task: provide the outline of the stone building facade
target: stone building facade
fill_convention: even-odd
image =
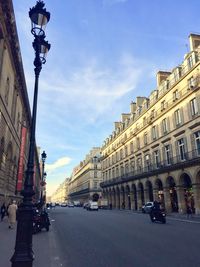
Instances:
[[[11,0],[5,1],[1,0],[0,3],[0,205],[3,201],[7,203],[12,199],[20,200],[20,190],[18,190],[23,184],[29,146],[29,138],[31,115],[28,97],[22,62],[18,37],[17,32],[13,7]],[[35,200],[37,200],[40,194],[40,182],[40,177],[39,162],[37,153],[37,149],[35,149],[35,177],[34,175],[36,193]],[[22,173],[21,185],[19,185],[19,166]]]
[[[64,182],[60,184],[58,188],[56,190],[52,195],[51,198],[51,202],[57,203],[68,202],[68,198],[69,184],[69,178],[66,178]]]
[[[101,167],[101,161],[100,148],[96,147],[94,147],[89,153],[86,157],[78,166],[74,168],[72,175],[69,182],[69,197],[70,201],[78,201],[82,204],[89,201],[89,200],[98,201],[98,200],[101,196],[101,191],[100,183],[102,182]]]
[[[157,72],[157,88],[151,93],[149,97],[137,97],[136,102],[132,102],[130,106],[130,113],[122,115],[121,122],[115,122],[115,128],[112,134],[105,141],[102,147],[102,169],[103,181],[101,185],[103,189],[103,194],[114,207],[119,209],[125,206],[126,209],[141,210],[142,205],[148,201],[159,200],[167,212],[174,212],[185,213],[188,205],[192,208],[194,213],[200,214],[200,89],[200,35],[192,34],[189,37],[190,47],[190,51],[185,55],[182,63],[169,72],[161,71]]]

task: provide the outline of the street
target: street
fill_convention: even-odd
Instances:
[[[200,245],[199,222],[182,221],[171,218],[167,218],[167,224],[165,225],[158,223],[151,223],[148,215],[135,213],[128,211],[109,210],[87,211],[82,208],[76,208],[56,207],[56,209],[50,211],[50,215],[52,222],[51,230],[54,234],[57,252],[59,251],[59,257],[60,265],[67,267],[130,267],[134,266],[139,267],[199,267],[200,257],[199,249]]]

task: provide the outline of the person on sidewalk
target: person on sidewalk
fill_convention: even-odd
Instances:
[[[192,209],[190,205],[188,203],[187,208],[187,219],[192,218]]]
[[[8,212],[8,216],[9,228],[10,229],[14,228],[14,226],[16,222],[16,219],[17,207],[15,199],[10,206],[9,204]]]
[[[1,211],[0,209],[1,215],[1,221],[3,221],[4,216],[5,218],[6,212],[6,207],[4,202],[1,207]]]

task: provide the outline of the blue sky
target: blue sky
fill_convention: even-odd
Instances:
[[[200,33],[200,2],[196,0],[191,1],[185,0],[168,0],[164,1],[156,0],[58,0],[45,0],[46,9],[51,13],[51,18],[46,30],[46,38],[52,46],[47,57],[47,61],[40,73],[36,137],[38,146],[47,153],[46,167],[47,175],[47,188],[49,196],[65,178],[70,176],[72,170],[85,156],[93,146],[101,146],[103,142],[112,132],[114,128],[114,121],[119,121],[122,113],[129,112],[130,102],[135,100],[136,96],[149,96],[151,91],[156,88],[156,71],[161,70],[170,70],[182,62],[184,54],[188,51],[189,44],[188,37],[190,33]],[[13,0],[15,14],[28,92],[32,109],[32,103],[34,80],[33,62],[34,56],[32,45],[33,38],[30,31],[31,24],[28,15],[29,8],[33,7],[36,2],[31,0]]]

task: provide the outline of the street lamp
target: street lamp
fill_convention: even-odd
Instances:
[[[32,229],[33,211],[33,207],[32,198],[35,193],[33,189],[34,160],[35,142],[35,133],[36,121],[37,105],[38,87],[39,75],[42,68],[42,64],[46,63],[46,55],[50,48],[50,44],[45,40],[45,27],[48,22],[50,18],[50,13],[45,10],[43,1],[38,0],[34,7],[30,9],[29,14],[32,23],[32,27],[31,32],[34,36],[33,47],[35,51],[35,57],[34,62],[35,70],[35,77],[34,94],[32,116],[31,123],[30,136],[29,153],[28,158],[27,169],[25,175],[24,189],[20,192],[23,197],[23,201],[18,210],[18,219],[16,241],[15,246],[15,250],[14,254],[11,259],[12,267],[32,267],[33,262],[34,258],[34,254],[32,248]]]
[[[45,152],[44,150],[42,154],[41,153],[42,165],[42,173],[41,188],[41,193],[40,202],[42,207],[44,203],[43,196],[43,188],[46,176],[47,175],[45,171],[44,173],[44,168],[46,157],[47,159],[47,154]]]

